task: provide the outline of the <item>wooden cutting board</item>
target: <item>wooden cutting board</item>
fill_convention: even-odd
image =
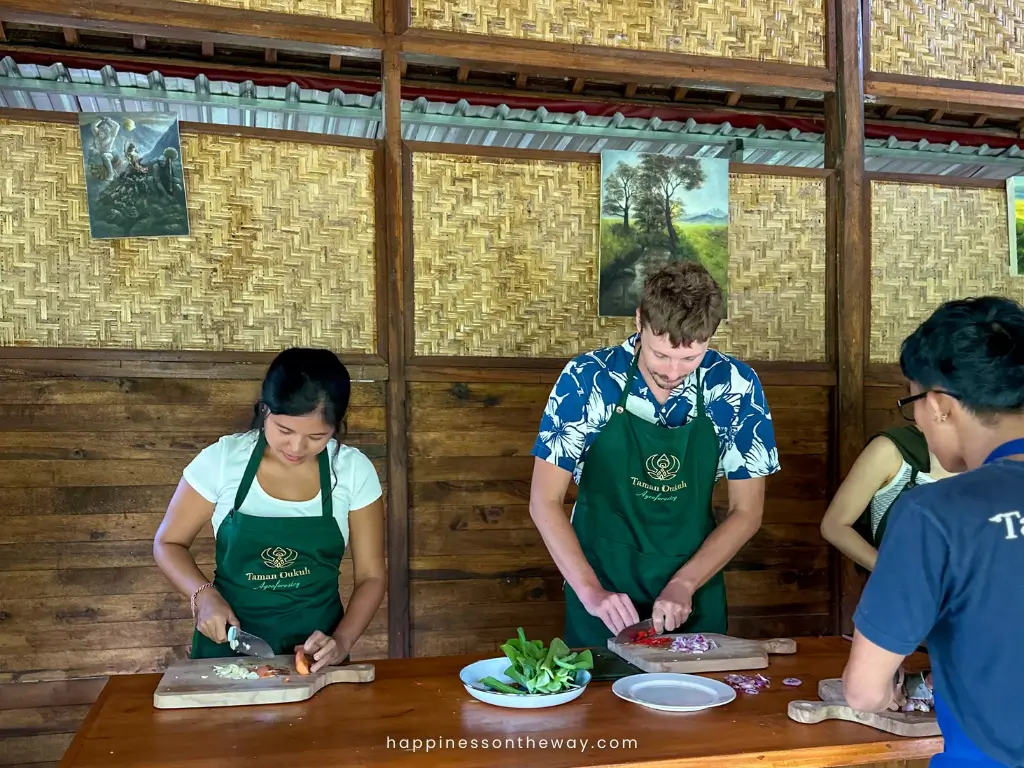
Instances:
[[[289,703],[309,699],[325,686],[336,683],[364,683],[374,681],[376,668],[370,664],[350,664],[325,668],[317,673],[304,676],[297,674],[294,656],[285,655],[266,660],[253,657],[235,657],[216,659],[187,660],[173,664],[164,674],[154,694],[154,707],[162,709],[173,709]],[[226,679],[215,674],[214,667],[238,663],[254,670],[264,665],[282,670],[283,674],[257,679]]]
[[[919,737],[940,736],[941,732],[934,712],[896,712],[870,713],[857,711],[847,705],[842,694],[842,679],[829,679],[820,681],[818,690],[820,701],[792,701],[788,707],[788,716],[798,722],[812,724],[832,719],[860,723],[895,735],[907,737]]]
[[[654,673],[694,673],[758,669],[768,667],[768,654],[792,654],[796,652],[796,642],[790,639],[748,640],[718,634],[702,633],[706,637],[715,641],[718,647],[711,651],[701,654],[691,654],[640,645],[625,644],[617,645],[612,637],[607,642],[609,649],[627,661],[645,672]]]

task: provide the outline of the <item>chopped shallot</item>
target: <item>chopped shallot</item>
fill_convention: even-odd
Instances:
[[[751,695],[757,695],[761,689],[770,687],[770,680],[759,673],[753,676],[734,674],[726,675],[724,679],[726,683],[737,690],[741,690]]]
[[[790,677],[784,679],[783,683],[787,686],[798,686],[802,684],[802,681],[798,678],[794,678]]]
[[[706,637],[701,634],[696,634],[692,635],[682,635],[674,638],[671,645],[671,649],[678,652],[699,654],[711,651],[718,647],[714,640]]]

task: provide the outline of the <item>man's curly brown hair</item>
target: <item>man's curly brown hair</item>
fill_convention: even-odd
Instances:
[[[676,262],[666,266],[649,276],[646,281],[640,306],[641,327],[646,327],[656,336],[668,335],[673,346],[708,342],[722,320],[723,296],[721,289],[706,268],[702,264],[691,262]]]

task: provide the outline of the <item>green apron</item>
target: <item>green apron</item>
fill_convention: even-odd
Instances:
[[[626,410],[626,404],[638,367],[639,353],[637,349],[623,392],[609,420],[589,449],[571,522],[585,556],[604,589],[629,595],[642,620],[651,617],[655,600],[674,574],[697,552],[716,525],[712,509],[712,496],[717,474],[719,444],[714,425],[705,410],[703,387],[698,367],[696,415],[681,427],[669,428],[650,423]],[[679,632],[726,632],[727,616],[724,576],[720,571],[693,595],[692,613]],[[612,634],[601,619],[590,615],[570,585],[565,585],[566,613],[565,642],[571,647],[604,647]]]
[[[332,635],[344,614],[339,592],[339,568],[345,549],[345,541],[333,514],[329,464],[326,449],[318,456],[322,513],[319,517],[262,517],[242,513],[241,508],[256,476],[266,445],[265,434],[261,431],[237,491],[233,507],[219,527],[216,538],[216,565],[214,585],[239,619],[242,629],[266,640],[277,654],[289,655],[316,630]],[[192,659],[237,656],[227,643],[217,644],[195,629],[191,653]]]

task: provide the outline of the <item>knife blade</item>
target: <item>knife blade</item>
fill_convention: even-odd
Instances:
[[[229,630],[228,635],[228,642],[232,650],[236,650],[246,655],[256,656],[263,658],[271,658],[275,656],[274,652],[267,642],[258,636],[251,634],[232,626]]]
[[[653,619],[647,619],[624,629],[617,634],[614,641],[618,645],[629,644],[640,632],[649,632],[655,629]],[[654,634],[664,634],[659,631]]]

